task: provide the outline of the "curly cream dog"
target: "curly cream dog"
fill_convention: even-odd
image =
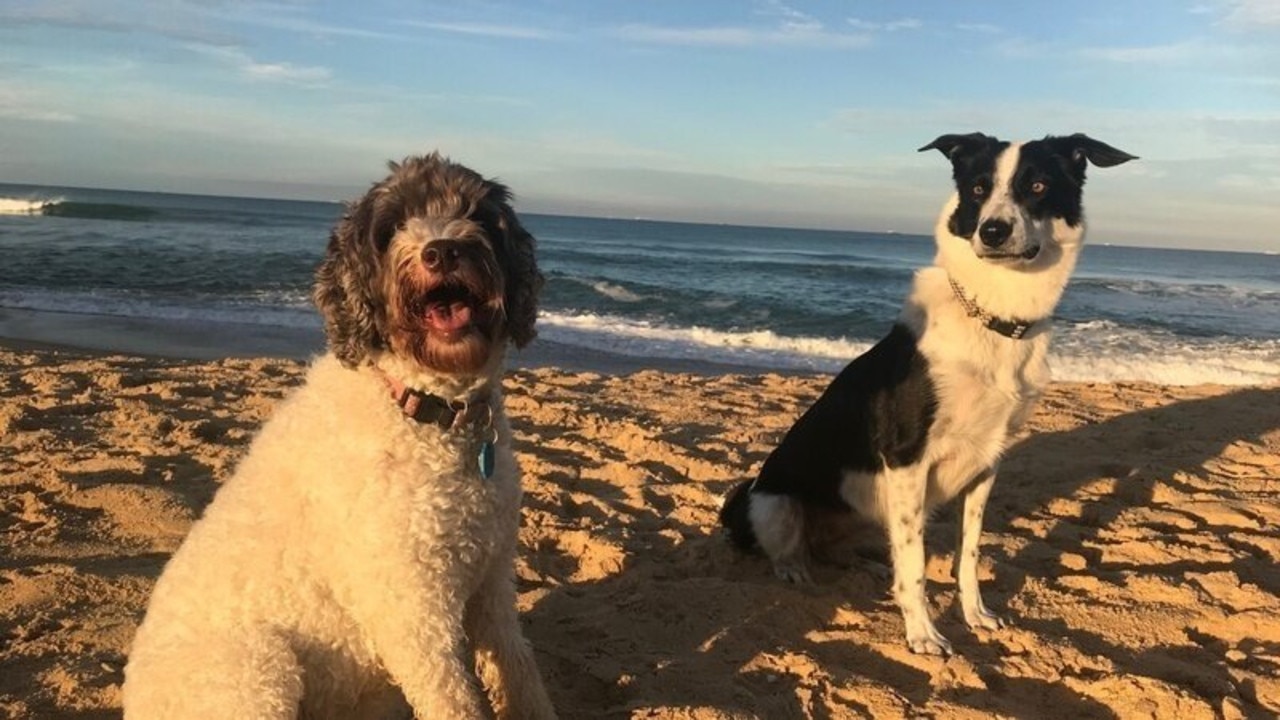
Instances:
[[[391,164],[391,174],[350,207],[332,233],[313,293],[325,321],[330,352],[313,363],[302,386],[279,407],[161,575],[130,652],[122,698],[128,720],[387,718],[414,715],[427,718],[551,718],[555,716],[515,610],[514,568],[521,489],[500,389],[507,342],[522,346],[533,338],[539,275],[532,240],[510,207],[508,189],[436,154]]]

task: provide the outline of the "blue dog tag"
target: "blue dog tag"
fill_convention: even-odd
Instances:
[[[487,479],[491,477],[494,471],[495,459],[494,442],[487,441],[481,445],[478,455],[478,468],[483,478]]]

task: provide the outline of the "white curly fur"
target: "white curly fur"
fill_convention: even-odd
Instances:
[[[329,355],[313,363],[303,386],[284,402],[262,430],[236,474],[222,488],[163,573],[132,647],[123,698],[129,719],[374,718],[404,716],[404,696],[422,718],[475,718],[490,715],[470,659],[474,642],[476,667],[502,717],[553,717],[533,659],[516,622],[513,567],[521,490],[496,376],[488,382],[498,438],[494,476],[484,480],[477,471],[478,430],[452,433],[407,419],[391,401],[385,384],[374,368],[347,369]],[[394,373],[406,369],[393,356],[379,362]],[[417,373],[415,387],[427,386],[430,375]]]

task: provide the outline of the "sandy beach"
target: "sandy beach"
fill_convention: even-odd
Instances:
[[[505,386],[527,487],[518,572],[522,616],[561,717],[710,720],[720,718],[1267,718],[1280,711],[1280,387],[1162,386],[1143,384],[1055,384],[1008,456],[989,508],[983,573],[988,602],[1014,619],[1013,628],[977,635],[957,621],[948,564],[955,524],[945,512],[930,527],[930,594],[941,628],[959,652],[950,659],[913,656],[903,644],[901,619],[874,564],[856,558],[883,553],[874,537],[847,540],[848,568],[822,566],[812,587],[776,582],[765,560],[732,550],[715,523],[722,493],[752,472],[829,378],[815,375],[715,374],[623,368],[591,373],[562,364],[511,371]],[[127,646],[158,572],[276,404],[301,379],[302,363],[287,359],[163,359],[0,344],[0,718],[116,718]]]

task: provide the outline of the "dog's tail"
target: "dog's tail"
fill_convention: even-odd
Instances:
[[[728,530],[730,538],[736,546],[744,550],[750,550],[758,547],[758,542],[751,524],[749,513],[751,498],[750,491],[753,481],[748,480],[740,483],[731,490],[720,512],[719,517],[721,524]]]

